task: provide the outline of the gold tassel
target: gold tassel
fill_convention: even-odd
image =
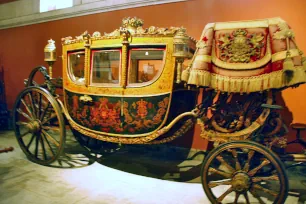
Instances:
[[[288,57],[284,60],[283,65],[284,80],[285,84],[289,83],[292,79],[293,78],[294,70],[294,64],[292,59]]]
[[[184,81],[188,82],[190,74],[190,67],[188,67],[188,68],[182,71],[181,80]]]

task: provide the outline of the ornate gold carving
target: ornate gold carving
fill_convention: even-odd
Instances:
[[[176,33],[180,28],[181,27],[160,28],[153,26],[148,27],[150,28],[142,28],[143,22],[144,21],[140,19],[135,17],[131,18],[130,17],[123,19],[123,20],[121,29],[117,29],[110,33],[104,33],[104,35],[101,35],[101,33],[97,31],[93,33],[93,35],[89,38],[93,40],[110,39],[116,39],[120,38],[120,32],[123,28],[128,30],[131,34],[133,37],[160,36],[158,37],[166,36],[164,37],[174,36]],[[82,42],[84,41],[83,36],[83,34],[79,36],[76,36],[74,39],[70,36],[63,38],[62,39],[62,44],[66,45],[75,43]],[[190,37],[190,41],[196,42],[196,40],[195,39]]]
[[[217,66],[221,67],[221,68],[237,70],[248,69],[253,69],[261,67],[266,64],[271,60],[271,55],[270,40],[268,36],[267,39],[267,47],[265,56],[259,60],[253,62],[245,63],[238,63],[240,62],[235,63],[231,63],[225,62],[219,59],[215,56],[215,43],[213,43],[212,54],[212,62]]]
[[[92,34],[92,38],[97,38],[101,37],[101,33],[97,31],[96,31]]]
[[[253,34],[251,39],[247,38],[247,31],[243,29],[239,29],[233,32],[233,38],[228,34],[226,34],[219,39],[218,47],[220,48],[221,52],[220,59],[226,62],[228,62],[226,61],[237,63],[247,63],[251,61],[251,56],[256,58],[257,59],[261,58],[260,57],[260,48],[264,45],[262,41],[263,41],[264,37],[262,34]]]
[[[268,116],[270,112],[270,109],[266,108],[261,113],[257,119],[248,126],[245,128],[241,130],[233,132],[220,132],[216,130],[206,128],[205,126],[205,122],[207,119],[206,117],[200,118],[197,119],[197,123],[198,123],[201,129],[201,131],[200,136],[205,139],[219,143],[222,142],[236,141],[241,140],[245,140],[255,131],[263,125]],[[272,97],[269,93],[266,104],[272,104]]]
[[[161,144],[170,142],[177,138],[182,136],[190,130],[194,125],[194,123],[192,119],[188,119],[179,130],[178,130],[171,136],[169,136],[160,140],[154,140],[147,143],[148,144]]]
[[[256,130],[261,126],[257,121],[253,122],[250,126],[243,130],[232,133],[223,133],[212,130],[205,129],[205,125],[203,120],[201,119],[196,120],[201,128],[201,132],[200,137],[201,137],[210,141],[219,142],[225,142],[242,140],[246,140],[249,136],[252,133]]]
[[[82,34],[82,39],[84,42],[84,47],[90,47],[90,38],[91,38],[90,34],[86,31]]]
[[[143,20],[136,17],[130,18],[132,17],[127,17],[122,20],[122,27],[127,28],[128,31],[133,34],[135,33],[138,27],[142,27],[143,25]]]
[[[93,101],[92,97],[89,96],[85,94],[85,95],[82,96],[78,99],[81,101],[86,103],[87,102],[92,102]]]
[[[70,44],[71,44],[73,40],[73,42],[74,42],[72,37],[70,36],[62,38],[61,37],[62,44],[67,44],[65,45]]]
[[[104,36],[98,37],[100,38],[97,37],[98,40],[99,38],[102,39],[106,39],[104,38],[108,39],[112,38],[116,38],[120,37],[120,30],[118,29],[114,30],[113,32],[109,33],[104,33]]]
[[[273,34],[273,39],[282,40],[288,38],[294,38],[295,34],[294,34],[293,30],[290,29],[286,22],[281,22],[277,24],[277,25],[279,29],[279,31]]]

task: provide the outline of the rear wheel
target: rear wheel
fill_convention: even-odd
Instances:
[[[205,192],[209,199],[213,203],[266,203],[270,202],[280,204],[285,202],[288,192],[288,180],[284,166],[280,160],[272,151],[257,143],[249,141],[239,141],[225,143],[212,150],[203,161],[201,172],[202,184]]]
[[[16,100],[13,111],[13,124],[16,137],[21,148],[28,158],[30,160],[36,163],[46,165],[51,163],[58,159],[63,150],[66,136],[64,119],[59,105],[53,96],[45,89],[38,87],[28,87],[19,94]]]

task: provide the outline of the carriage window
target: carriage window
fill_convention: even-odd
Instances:
[[[150,49],[147,48],[143,49],[132,49],[130,52],[129,72],[129,76],[128,80],[129,84],[138,83],[143,83],[151,81],[157,78],[160,74],[163,68],[164,50],[165,49]]]
[[[83,84],[85,82],[84,73],[85,54],[84,51],[78,51],[80,52],[76,52],[68,53],[68,58],[69,74],[71,79],[75,82],[79,84]]]
[[[119,84],[119,78],[120,58],[120,51],[118,50],[102,50],[97,51],[93,51],[92,60],[91,77],[92,83],[104,83],[115,84]]]

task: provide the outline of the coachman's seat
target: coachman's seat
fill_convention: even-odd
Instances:
[[[210,23],[206,25],[200,39],[197,44],[197,48],[190,65],[182,74],[182,80],[187,82],[190,85],[195,85],[201,87],[209,87],[204,90],[216,90],[218,94],[213,99],[206,115],[201,119],[199,119],[202,132],[200,137],[217,142],[224,142],[234,140],[244,140],[249,138],[263,128],[267,137],[265,141],[271,142],[275,139],[272,135],[277,136],[277,140],[281,145],[283,141],[278,138],[286,133],[286,128],[281,128],[283,124],[279,114],[274,109],[279,106],[272,105],[275,101],[271,90],[281,90],[291,86],[295,86],[306,82],[306,59],[295,43],[294,34],[285,21],[280,18],[235,22]],[[262,127],[266,120],[273,126],[269,127]]]
[[[270,19],[234,22],[211,23],[206,25],[197,46],[197,50],[193,58],[191,66],[186,69],[182,75],[182,80],[186,81],[188,84],[206,87],[210,87],[221,92],[236,93],[242,93],[259,92],[271,89],[280,89],[300,84],[306,82],[306,76],[305,72],[306,66],[306,59],[301,51],[297,46],[294,39],[294,33],[290,28],[285,21],[280,18],[272,18]]]

